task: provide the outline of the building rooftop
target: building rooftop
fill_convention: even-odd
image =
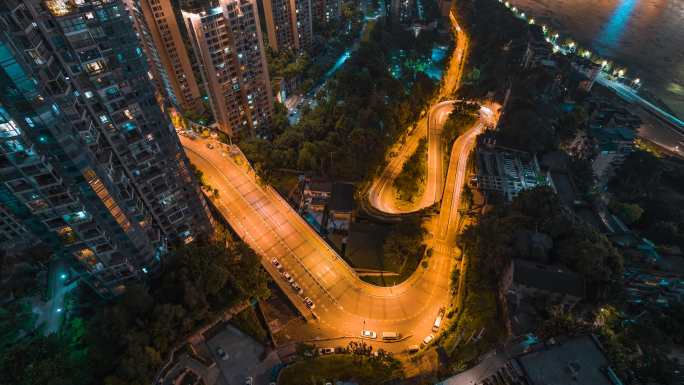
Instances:
[[[331,199],[329,203],[329,210],[339,212],[350,212],[355,208],[353,193],[354,195],[354,188],[353,184],[347,183],[334,183],[332,187]]]
[[[516,258],[513,262],[513,281],[517,284],[535,288],[541,290],[569,295],[582,299],[585,295],[585,285],[584,278],[580,275],[566,271],[556,267],[529,262]]]
[[[313,180],[308,183],[308,188],[306,189],[311,192],[330,193],[332,190],[332,186],[333,186],[332,182],[317,180]]]
[[[527,354],[516,359],[525,372],[530,385],[615,385],[622,384],[610,367],[609,363],[597,341],[591,336],[583,336],[566,341],[560,344],[554,345],[542,350]]]

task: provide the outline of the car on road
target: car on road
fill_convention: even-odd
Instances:
[[[434,322],[432,329],[433,332],[437,332],[439,329],[441,325],[445,312],[445,311],[444,307],[441,307],[438,312],[438,314]]]
[[[305,305],[310,309],[314,309],[315,307],[315,305],[313,301],[310,297],[306,297],[304,300]]]
[[[320,348],[319,350],[319,354],[322,355],[334,354],[335,353],[335,349],[330,347],[326,348]]]
[[[222,347],[217,347],[216,350],[216,354],[223,360],[228,360],[229,358],[228,354],[224,351]]]
[[[291,283],[295,280],[294,279],[288,272],[284,272],[283,271],[282,276],[287,282]]]
[[[410,345],[407,350],[409,354],[413,354],[418,352],[420,348],[419,347],[418,345],[414,344],[415,345]]]
[[[423,340],[421,344],[423,346],[427,346],[434,340],[434,336],[435,335],[431,334],[427,336],[426,336]]]
[[[388,341],[397,340],[401,339],[401,334],[397,332],[383,332],[382,335],[382,339]]]
[[[377,336],[376,332],[369,330],[362,330],[361,332],[361,336],[365,338],[375,339]]]
[[[300,295],[302,295],[303,294],[303,290],[296,281],[293,281],[291,284],[292,288]]]
[[[280,270],[282,269],[282,265],[281,264],[276,257],[271,260],[272,265],[277,269]]]

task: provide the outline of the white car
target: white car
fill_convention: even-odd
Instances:
[[[422,346],[426,346],[430,344],[434,339],[434,335],[432,333],[424,338],[422,342]]]
[[[304,302],[309,309],[314,309],[315,307],[315,305],[310,297],[306,297],[304,300]]]
[[[292,283],[294,280],[294,278],[287,272],[283,272],[282,276],[287,282]]]
[[[277,269],[280,270],[282,269],[282,265],[281,264],[276,257],[271,260],[272,265]]]
[[[376,332],[369,330],[362,330],[361,333],[361,337],[373,339],[375,339],[377,336]]]
[[[296,281],[292,281],[291,284],[292,288],[300,295],[304,294],[303,293],[303,290]]]
[[[329,347],[327,348],[320,348],[319,350],[319,354],[322,355],[332,354],[335,353],[335,349],[333,348]]]

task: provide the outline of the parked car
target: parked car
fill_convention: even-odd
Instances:
[[[434,335],[433,334],[431,334],[427,336],[423,339],[421,346],[426,346],[430,344],[434,339]]]
[[[326,347],[328,348],[320,348],[319,350],[319,354],[324,355],[330,354],[334,354],[335,353],[335,349],[330,347]]]
[[[401,339],[401,334],[397,332],[383,332],[382,335],[382,339],[388,341],[398,340]]]
[[[413,345],[408,346],[408,350],[407,348],[409,354],[413,354],[418,352],[419,350],[419,346],[415,344]]]
[[[283,272],[282,276],[287,282],[292,283],[294,280],[294,278],[287,272]]]
[[[282,265],[281,264],[276,257],[271,260],[272,265],[277,269],[280,270],[282,269]]]
[[[315,307],[315,305],[313,301],[310,297],[306,297],[304,300],[304,302],[309,309],[314,309]]]
[[[217,355],[223,360],[228,360],[229,358],[228,354],[224,351],[222,347],[217,347],[216,352]]]
[[[434,322],[432,329],[435,333],[436,332],[438,331],[440,327],[445,313],[445,309],[443,307],[439,309],[438,314]]]
[[[376,332],[369,330],[362,330],[361,332],[361,336],[365,338],[375,339],[377,336]]]
[[[303,294],[303,290],[296,281],[293,281],[291,284],[292,288],[300,295],[302,295]]]

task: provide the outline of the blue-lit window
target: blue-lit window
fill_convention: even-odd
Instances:
[[[35,82],[27,76],[23,69],[17,62],[11,52],[6,45],[0,42],[0,66],[21,92],[26,93],[35,92],[36,88]]]
[[[30,126],[28,127],[35,128],[35,124],[31,118],[29,117],[25,117],[25,119],[26,123]]]
[[[136,127],[135,123],[128,121],[121,124],[121,127],[127,131],[130,131],[136,128]]]
[[[60,113],[59,107],[57,105],[53,103],[51,107],[53,112],[54,112],[55,115],[59,115]]]

